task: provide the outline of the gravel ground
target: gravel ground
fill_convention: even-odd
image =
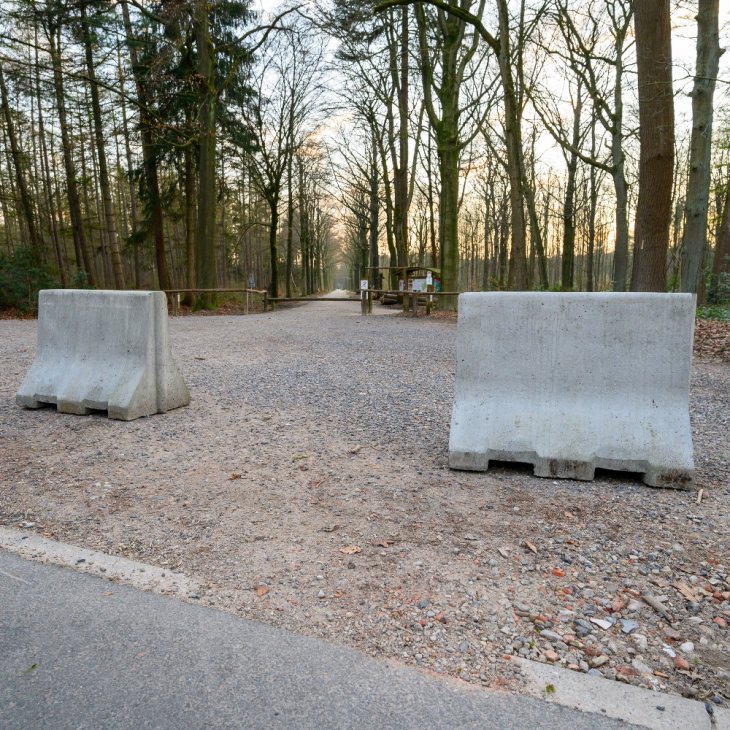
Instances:
[[[189,600],[484,685],[510,687],[520,682],[511,655],[525,656],[622,681],[728,705],[730,701],[729,585],[730,491],[730,364],[695,358],[691,402],[697,472],[695,492],[653,490],[633,475],[599,472],[594,482],[536,479],[526,467],[503,465],[482,474],[451,472],[446,465],[454,371],[455,323],[449,320],[384,316],[359,317],[357,303],[315,303],[265,315],[171,318],[172,348],[194,399],[189,407],[130,423],[16,408],[13,396],[34,356],[36,322],[0,320],[0,524],[35,530],[48,537],[184,571],[208,586]],[[648,592],[672,623],[641,598]]]

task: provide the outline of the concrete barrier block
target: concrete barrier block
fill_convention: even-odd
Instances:
[[[189,391],[173,360],[168,337],[166,300],[163,292],[96,291],[92,290],[44,290],[39,293],[38,344],[35,359],[16,396],[16,403],[27,408],[39,408],[46,404],[55,404],[59,412],[85,415],[94,410],[106,411],[111,419],[130,420],[187,405],[190,401]]]
[[[454,469],[486,471],[491,460],[531,463],[537,476],[592,480],[596,467],[642,473],[644,482],[652,486],[688,487],[694,470],[688,401],[695,306],[694,295],[647,293],[521,293],[469,293],[459,296],[456,379],[449,448],[449,464]]]

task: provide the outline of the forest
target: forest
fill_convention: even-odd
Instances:
[[[270,296],[307,295],[339,287],[356,289],[360,280],[397,289],[397,280],[377,281],[375,267],[431,266],[438,269],[442,290],[696,291],[701,302],[720,302],[730,297],[730,64],[723,52],[727,6],[717,0],[632,2],[628,0],[337,0],[258,5],[248,0],[0,0],[0,308],[33,309],[37,290],[50,287],[211,290],[234,287],[268,290]],[[202,292],[187,299],[195,307],[211,307],[215,298]]]

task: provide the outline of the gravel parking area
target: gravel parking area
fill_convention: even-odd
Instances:
[[[171,318],[172,349],[193,396],[190,407],[129,423],[17,408],[13,396],[34,356],[36,322],[0,320],[0,524],[31,529],[58,540],[175,569],[203,580],[208,589],[187,599],[472,682],[505,687],[519,680],[510,657],[517,655],[729,706],[730,700],[730,582],[730,363],[701,358],[694,361],[691,405],[697,470],[696,491],[653,490],[633,475],[600,472],[593,483],[536,479],[527,468],[506,465],[482,474],[451,472],[447,467],[448,434],[454,375],[455,321],[387,316],[359,317],[359,303],[313,303],[264,315]],[[641,597],[649,593],[671,622]]]

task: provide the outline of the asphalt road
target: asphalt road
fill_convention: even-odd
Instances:
[[[597,730],[634,727],[599,715],[583,713],[529,698],[490,692],[370,659],[364,655],[216,611],[64,569],[29,561],[0,550],[0,726],[5,730],[35,728],[309,728],[325,729],[370,728],[495,728]]]

